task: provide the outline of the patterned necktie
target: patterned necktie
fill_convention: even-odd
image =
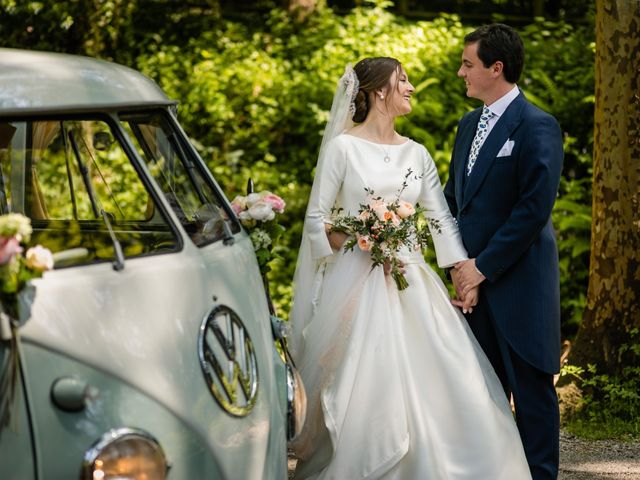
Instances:
[[[492,118],[496,116],[493,112],[491,112],[487,106],[484,106],[482,112],[471,147],[467,167],[467,176],[470,174],[477,159],[480,149],[484,142],[487,132],[488,121]]]

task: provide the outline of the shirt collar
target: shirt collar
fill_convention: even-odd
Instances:
[[[518,96],[520,92],[518,87],[515,84],[512,89],[503,96],[488,106],[491,112],[497,116],[501,116],[505,111],[512,101]]]

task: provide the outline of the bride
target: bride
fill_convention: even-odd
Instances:
[[[322,145],[306,217],[295,277],[291,347],[308,394],[307,422],[292,446],[298,459],[295,479],[504,480],[531,479],[515,423],[501,385],[460,312],[452,305],[445,286],[424,260],[421,252],[409,248],[397,253],[410,287],[399,292],[386,267],[373,268],[369,252],[341,249],[347,235],[331,229],[331,209],[336,206],[349,215],[357,215],[360,203],[366,203],[367,187],[389,202],[394,200],[408,169],[420,173],[402,191],[402,200],[423,206],[440,227],[431,231],[440,268],[450,267],[467,257],[455,223],[447,207],[434,161],[424,147],[394,131],[394,118],[410,113],[413,87],[400,63],[389,57],[366,58],[345,72],[339,83]],[[476,302],[474,296],[465,298],[465,308]]]

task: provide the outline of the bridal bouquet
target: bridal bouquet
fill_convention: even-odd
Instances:
[[[0,301],[5,312],[13,319],[19,319],[19,295],[33,295],[34,291],[29,282],[33,279],[41,277],[44,271],[53,269],[53,256],[49,250],[39,245],[29,248],[23,256],[24,249],[21,244],[29,241],[32,231],[30,219],[20,214],[13,213],[0,216]]]
[[[434,219],[426,219],[423,208],[400,199],[401,194],[407,186],[407,178],[413,173],[409,170],[401,189],[393,202],[386,202],[371,189],[365,188],[367,195],[367,203],[361,204],[357,217],[340,215],[341,209],[332,209],[332,230],[341,231],[352,236],[344,244],[345,251],[353,250],[357,246],[360,250],[369,252],[373,263],[372,268],[388,263],[390,267],[390,272],[399,291],[408,287],[408,283],[401,269],[402,264],[397,258],[398,251],[403,247],[419,250],[426,248],[429,235],[428,225],[439,231],[439,223]]]
[[[256,193],[251,193],[245,196],[237,196],[231,201],[231,206],[243,225],[248,231],[255,250],[261,273],[265,275],[270,269],[269,264],[273,257],[273,247],[285,228],[277,222],[276,214],[283,214],[286,204],[282,198],[268,191],[263,191]]]

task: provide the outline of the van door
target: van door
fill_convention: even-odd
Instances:
[[[11,352],[10,340],[0,340],[0,380],[4,396],[0,400],[0,412],[3,416],[0,426],[0,478],[7,480],[26,480],[35,479],[35,454],[32,442],[32,432],[29,417],[29,411],[25,396],[25,392],[22,374],[22,370],[18,365],[18,370],[14,370],[15,358]],[[15,397],[11,397],[6,389],[12,381],[11,376],[15,373]]]
[[[225,454],[221,458],[224,468],[234,478],[285,478],[287,473],[285,432],[286,418],[284,391],[278,388],[274,366],[274,345],[265,293],[251,241],[241,230],[239,223],[212,177],[175,120],[166,110],[118,114],[122,125],[189,237],[188,245],[196,249],[201,267],[192,284],[209,293],[209,305],[202,313],[202,324],[197,346],[200,358],[201,382],[206,388],[199,400],[209,407],[197,413],[203,422],[204,432],[213,443],[225,445]],[[215,422],[208,422],[208,412],[220,412]]]

